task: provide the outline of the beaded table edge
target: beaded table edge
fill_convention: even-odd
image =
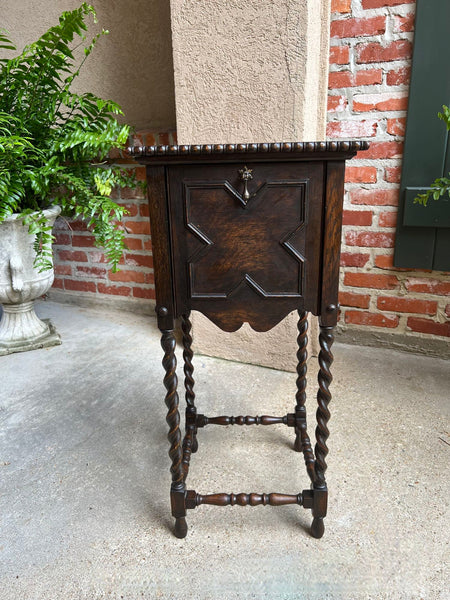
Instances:
[[[254,143],[232,144],[176,145],[142,146],[128,147],[129,154],[134,157],[157,156],[175,156],[224,154],[247,153],[260,153],[260,154],[277,152],[284,153],[290,153],[351,152],[363,151],[369,149],[369,143],[363,140],[349,141],[340,141],[309,142]]]

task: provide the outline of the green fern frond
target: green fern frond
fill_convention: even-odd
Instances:
[[[64,215],[74,218],[83,217],[93,232],[97,244],[104,246],[107,258],[116,269],[124,248],[124,234],[119,225],[125,210],[108,198],[113,188],[136,185],[135,175],[109,163],[106,159],[112,148],[124,149],[131,128],[117,123],[116,116],[123,114],[119,104],[100,98],[91,93],[77,94],[71,90],[71,86],[101,37],[109,32],[103,30],[90,41],[86,40],[88,28],[86,21],[89,16],[96,22],[96,15],[92,6],[84,1],[78,9],[62,13],[58,23],[12,59],[0,58],[0,222],[16,211],[24,215],[30,231],[36,235],[37,261],[42,268],[46,263],[51,235],[42,219],[42,211],[51,201],[61,204]],[[0,50],[9,51],[15,49],[6,31],[0,29]],[[84,48],[81,64],[75,65],[75,48],[81,44]],[[38,216],[30,216],[34,210]]]

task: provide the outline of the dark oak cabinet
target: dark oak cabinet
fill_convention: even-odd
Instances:
[[[323,536],[328,491],[325,482],[331,374],[333,331],[338,315],[339,260],[345,161],[369,146],[364,142],[318,142],[309,143],[253,144],[197,146],[167,146],[134,148],[131,153],[142,163],[146,164],[155,273],[158,325],[162,333],[169,432],[172,481],[171,493],[172,513],[176,520],[175,535],[183,538],[187,533],[186,511],[202,504],[274,505],[297,504],[313,510],[312,535]],[[223,330],[233,332],[246,322],[257,331],[268,331],[293,310],[299,311],[297,389],[292,413],[283,416],[209,417],[198,413],[195,404],[190,310],[200,311]],[[303,453],[312,488],[296,494],[213,494],[203,496],[185,487],[191,455],[196,450],[198,429],[207,425],[268,425],[282,423],[295,429],[294,449]],[[320,343],[316,440],[314,449],[306,427],[306,375],[307,311],[319,316]],[[178,407],[174,327],[174,320],[179,317],[182,322],[186,403],[186,432],[182,440]]]

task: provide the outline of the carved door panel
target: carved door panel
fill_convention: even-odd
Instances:
[[[257,163],[239,164],[172,166],[168,168],[169,202],[173,255],[172,260],[176,302],[178,315],[189,309],[201,311],[225,331],[234,331],[244,322],[249,322],[254,329],[262,331],[270,329],[291,311],[302,307],[317,313],[318,300],[317,295],[319,274],[323,193],[323,164],[319,161],[307,163]],[[251,178],[245,181],[246,174],[244,168],[248,169]]]

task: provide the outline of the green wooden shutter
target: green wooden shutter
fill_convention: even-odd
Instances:
[[[450,105],[450,0],[417,0],[413,59],[400,192],[400,197],[394,261],[396,267],[444,270],[450,270],[450,199],[429,200],[427,207],[413,203],[415,196],[427,189],[436,178],[447,174],[450,170],[450,144],[445,125],[437,116],[444,104]]]

